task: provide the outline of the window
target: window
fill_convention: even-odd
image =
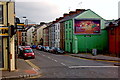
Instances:
[[[68,26],[66,21],[65,25],[67,30],[67,26]]]
[[[72,38],[71,31],[69,31],[69,38],[71,41]]]
[[[0,68],[4,68],[4,59],[3,48],[4,44],[3,43],[3,39],[0,35]]]
[[[71,20],[69,23],[69,28],[71,28]]]
[[[67,36],[68,32],[66,30],[66,39],[67,41]]]
[[[25,36],[27,36],[27,33],[25,33]]]
[[[24,36],[24,33],[22,33],[22,36]]]
[[[58,39],[60,39],[60,33],[58,31]]]
[[[0,5],[0,24],[3,24],[3,5]]]

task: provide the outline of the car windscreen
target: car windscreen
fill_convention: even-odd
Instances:
[[[49,49],[49,47],[46,47],[46,49]]]
[[[57,50],[60,50],[60,48],[57,48]]]
[[[32,53],[33,52],[32,49],[28,49],[24,50],[24,53]]]

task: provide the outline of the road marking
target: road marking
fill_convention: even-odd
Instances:
[[[53,60],[54,62],[54,59],[50,59]]]
[[[109,62],[120,63],[120,61],[115,61],[113,60],[114,61],[110,60],[104,60],[100,59],[102,60],[98,59],[94,59],[90,58],[92,59],[83,58],[78,56],[74,56],[70,55],[72,57],[79,58],[77,59],[89,60],[101,61],[105,62]]]
[[[52,59],[50,57],[47,58]]]
[[[43,56],[45,56],[44,54]]]
[[[59,61],[55,60],[53,61],[57,62]]]
[[[26,62],[36,70],[40,70],[41,69],[30,61],[29,60],[25,60]]]
[[[32,79],[39,78],[43,75],[39,74],[37,75],[29,77]]]
[[[66,64],[62,63],[61,64],[65,66],[66,66]]]
[[[69,68],[110,68],[111,67],[118,68],[120,66],[69,66]]]

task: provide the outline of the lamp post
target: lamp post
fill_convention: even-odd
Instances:
[[[26,16],[24,16],[23,19],[25,19],[24,24],[27,25],[28,25],[28,20]]]

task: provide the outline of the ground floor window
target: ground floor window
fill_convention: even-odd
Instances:
[[[4,63],[3,50],[3,39],[0,35],[0,68],[3,68],[4,67]]]

